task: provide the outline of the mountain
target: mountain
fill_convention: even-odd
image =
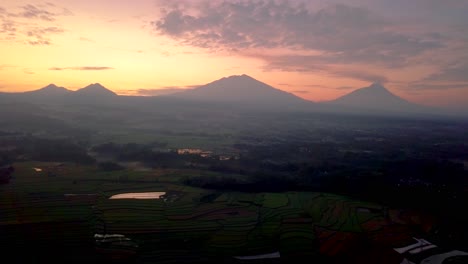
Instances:
[[[117,94],[98,83],[94,83],[89,85],[74,92],[74,96],[87,97],[92,97],[96,98],[96,97],[100,98],[105,97],[110,97],[117,96]]]
[[[249,104],[259,106],[270,106],[274,107],[283,106],[288,106],[292,107],[312,104],[312,102],[302,99],[292,94],[282,91],[244,74],[245,75],[237,75],[226,77],[196,88],[167,96],[191,101],[206,102],[229,103],[240,104],[244,105]]]
[[[52,96],[62,96],[70,93],[71,91],[63,87],[56,86],[55,84],[50,84],[38,90],[37,90],[25,92],[22,94],[33,95]]]
[[[0,97],[4,99],[11,100],[18,100],[26,102],[46,102],[59,101],[65,98],[74,92],[63,87],[60,87],[54,84],[50,84],[46,86],[37,90],[22,92],[0,93]]]
[[[347,94],[332,101],[327,102],[327,104],[332,105],[337,109],[344,107],[350,108],[352,110],[384,112],[389,113],[404,112],[408,112],[412,113],[417,112],[424,112],[429,110],[429,108],[424,106],[412,103],[402,98],[397,96],[391,92],[382,85],[378,83],[374,83],[367,87],[358,89]]]

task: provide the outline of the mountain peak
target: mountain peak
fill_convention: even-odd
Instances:
[[[53,83],[50,84],[42,88],[43,89],[51,89],[58,88],[58,86]]]
[[[95,84],[90,84],[82,89],[103,89],[107,90],[107,88],[106,88],[102,85],[99,83],[93,83]]]
[[[212,102],[222,102],[271,106],[278,105],[292,105],[304,103],[306,101],[290,93],[280,90],[249,76],[245,74],[240,75],[234,75],[222,78],[197,88],[175,94],[173,96],[181,99],[190,100]]]
[[[52,83],[48,85],[40,89],[40,90],[45,91],[65,91],[63,90],[69,91],[66,88],[62,87],[60,87]]]
[[[360,93],[378,94],[382,96],[386,95],[387,96],[397,97],[380,83],[381,82],[375,82],[370,85],[370,86],[359,89],[353,92]]]
[[[91,84],[83,88],[76,91],[76,93],[81,94],[87,94],[95,96],[115,96],[116,94],[112,91],[106,88],[102,85],[99,83],[93,83],[95,84]]]
[[[255,79],[250,76],[246,74],[242,74],[238,75],[232,75],[226,78],[244,78]]]
[[[248,81],[257,81],[257,82],[259,81],[255,79],[250,76],[246,75],[247,74],[243,74],[239,75],[233,75],[226,77],[224,77],[216,81],[229,80],[233,80],[237,81],[241,80]]]
[[[71,92],[71,91],[63,87],[60,87],[52,83],[50,84],[37,90],[25,92],[23,93],[27,94],[31,94],[47,96],[61,95],[64,94]]]
[[[390,112],[408,112],[417,111],[419,107],[418,105],[409,102],[404,99],[397,96],[387,89],[379,82],[375,82],[369,86],[355,90],[331,102],[337,105],[352,107],[361,109],[372,110],[376,110]]]
[[[370,88],[377,89],[381,89],[388,90],[379,82],[375,82],[373,83],[368,87]]]

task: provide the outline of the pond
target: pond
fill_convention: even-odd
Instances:
[[[165,192],[142,192],[140,193],[127,193],[117,194],[110,197],[109,199],[161,199],[159,198],[167,193]]]

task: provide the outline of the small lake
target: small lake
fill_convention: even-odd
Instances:
[[[167,193],[165,192],[142,192],[140,193],[127,193],[117,194],[110,197],[109,199],[161,199],[159,198]]]

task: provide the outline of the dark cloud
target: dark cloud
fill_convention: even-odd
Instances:
[[[268,71],[283,71],[322,74],[340,78],[347,78],[369,82],[389,83],[389,76],[385,70],[411,69],[423,65],[430,65],[441,70],[421,82],[437,81],[458,82],[468,82],[468,64],[460,62],[460,54],[466,54],[468,17],[468,5],[455,1],[417,0],[411,3],[401,0],[390,2],[383,0],[366,0],[340,1],[346,4],[333,4],[327,1],[314,4],[313,1],[279,1],[234,0],[218,1],[200,0],[163,4],[161,16],[150,23],[157,33],[171,38],[184,45],[207,49],[211,52],[218,52],[258,59],[264,62],[263,70]]]
[[[464,82],[468,84],[468,58],[466,58],[461,61],[458,61],[449,65],[445,68],[444,68],[440,71],[429,76],[424,80],[427,81],[447,81]],[[466,88],[468,85],[465,86]]]
[[[91,67],[87,66],[89,67],[74,67],[71,69],[76,70],[89,70],[93,71],[106,70],[112,70],[115,68],[111,67]]]
[[[151,22],[154,29],[161,34],[171,37],[187,45],[217,50],[238,51],[248,48],[286,48],[325,52],[329,60],[341,63],[369,62],[392,67],[404,65],[407,57],[416,55],[428,50],[443,47],[443,43],[435,38],[402,33],[392,30],[393,23],[365,8],[340,4],[317,10],[312,10],[304,4],[295,4],[288,2],[246,0],[248,1],[226,1],[209,3],[205,1],[189,8],[169,7],[161,19]],[[298,70],[304,70],[300,66]]]
[[[18,14],[15,15],[20,16],[26,18],[38,19],[48,21],[55,21],[55,16],[57,15],[47,10],[31,4],[27,4],[29,5],[22,6],[22,11]]]
[[[266,63],[264,67],[265,70],[296,71],[294,72],[314,72],[338,77],[342,77],[365,81],[368,82],[376,82],[385,83],[389,81],[386,76],[373,73],[370,73],[363,69],[356,70],[346,69],[338,69],[329,64],[334,64],[333,60],[334,59],[326,56],[310,55],[296,55],[274,56],[252,55],[258,58],[263,59]]]
[[[61,8],[51,3],[45,4],[28,4],[20,7],[20,11],[15,13],[9,13],[9,16],[14,17],[18,17],[36,20],[41,20],[51,22],[56,20],[60,16],[70,16],[74,14],[71,11],[65,8]]]
[[[27,43],[33,46],[44,46],[51,45],[51,42],[48,40],[29,40],[31,41],[27,41]]]
[[[66,31],[55,23],[58,17],[72,15],[72,12],[67,9],[58,7],[50,3],[45,4],[30,4],[18,7],[17,9],[10,10],[0,7],[0,40],[9,40],[18,41],[32,45],[52,45],[52,36],[58,34],[65,32]]]
[[[15,22],[11,20],[5,18],[1,18],[0,16],[0,37],[3,35],[5,39],[10,39],[15,37],[17,32],[17,26]]]
[[[403,88],[406,90],[412,90],[416,91],[427,90],[439,90],[458,89],[468,89],[468,83],[462,84],[445,84],[425,83],[410,83]]]
[[[112,70],[115,68],[111,67],[92,66],[84,66],[80,67],[52,67],[48,69],[54,71],[70,70],[89,71],[95,71],[108,70]]]
[[[350,78],[358,80],[365,81],[373,83],[375,82],[384,84],[384,83],[388,82],[388,80],[385,76],[372,73],[369,73],[364,70],[336,70],[330,69],[328,72],[333,75],[341,77]]]
[[[59,34],[64,32],[64,30],[60,28],[56,27],[35,27],[28,30],[27,30],[26,34],[29,38],[28,43],[32,45],[49,45],[51,44],[51,40],[49,36],[52,34]]]
[[[253,54],[249,56],[258,58],[264,60],[266,63],[263,70],[277,70],[284,71],[307,72],[318,72],[324,70],[325,67],[322,61],[327,59],[327,58],[314,55],[269,55]]]

